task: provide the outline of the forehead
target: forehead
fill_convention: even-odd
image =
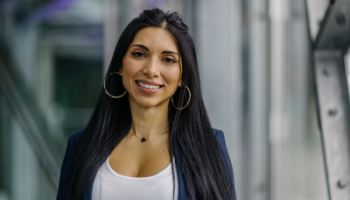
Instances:
[[[163,51],[165,50],[170,51],[174,51],[179,53],[178,49],[178,45],[176,40],[174,36],[168,31],[160,28],[150,27],[141,30],[136,34],[133,40],[130,45],[131,46],[135,44],[141,44],[149,48],[151,52],[153,50],[158,50]]]

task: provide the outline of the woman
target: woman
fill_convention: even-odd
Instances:
[[[72,134],[69,139],[67,149],[62,166],[57,199],[103,199],[160,199],[164,200],[171,199],[191,200],[236,199],[234,185],[232,168],[222,131],[212,129],[205,109],[201,94],[197,62],[194,44],[188,32],[188,28],[177,13],[165,13],[158,9],[146,10],[130,23],[123,32],[118,42],[111,61],[97,105],[90,121],[85,129]]]

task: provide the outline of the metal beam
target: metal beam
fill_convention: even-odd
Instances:
[[[305,2],[307,6],[308,16],[308,20],[309,26],[310,36],[312,40],[315,40],[318,32],[319,31],[322,20],[324,17],[328,7],[330,1],[328,0],[305,0]]]
[[[314,53],[314,69],[318,104],[320,128],[322,135],[323,149],[329,196],[330,200],[345,200],[350,199],[350,125],[350,114],[349,97],[343,55],[338,51],[318,51]]]
[[[313,50],[330,50],[335,49],[340,50],[344,55],[349,47],[350,41],[350,0],[337,0],[335,1],[331,1],[335,3],[330,3],[323,20],[315,41],[313,45]]]
[[[350,0],[331,0],[323,19],[315,40],[312,45],[314,60],[313,64],[316,90],[318,107],[318,118],[322,139],[323,151],[329,198],[331,200],[345,200],[350,199],[350,115],[349,94],[346,71],[344,61],[344,55],[349,48],[350,40]],[[309,18],[313,14],[309,6]],[[309,27],[312,22],[309,20]]]

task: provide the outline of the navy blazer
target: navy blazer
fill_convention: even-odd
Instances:
[[[74,154],[74,150],[84,130],[79,130],[81,131],[74,132],[69,138],[67,147],[61,169],[58,192],[57,196],[57,200],[65,200],[66,198],[69,183],[72,175],[72,170],[73,172],[72,166]],[[178,199],[181,200],[190,200],[189,196],[186,190],[184,179],[181,168],[179,154],[176,143],[174,146],[174,154],[177,172],[179,188],[179,192]],[[218,141],[220,145],[229,164],[231,174],[233,179],[233,171],[231,162],[228,153],[223,132],[219,130],[213,129],[216,135]],[[97,171],[90,183],[88,188],[84,196],[84,200],[91,200],[92,191],[93,185]],[[234,182],[232,178],[232,184],[234,188]],[[232,191],[235,197],[235,190]],[[234,200],[237,198],[233,197]]]

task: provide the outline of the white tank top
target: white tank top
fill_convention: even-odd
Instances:
[[[173,158],[172,162],[174,166],[175,195],[173,199],[173,183],[172,168],[171,163],[162,171],[155,175],[148,177],[132,177],[126,176],[119,174],[112,169],[109,163],[109,156],[106,161],[100,166],[96,175],[95,180],[93,184],[92,196],[92,200],[174,200],[178,200],[178,183],[176,170],[175,159]]]

